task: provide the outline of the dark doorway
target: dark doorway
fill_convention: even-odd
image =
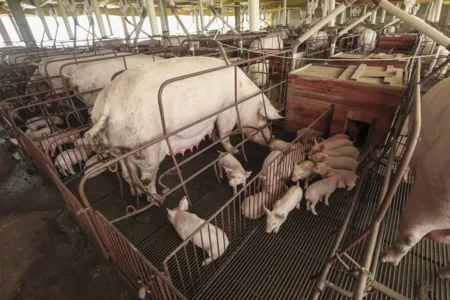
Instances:
[[[355,147],[362,148],[366,145],[366,140],[368,137],[371,125],[368,123],[351,119],[348,118],[347,121],[346,131],[345,133],[350,136],[350,137],[355,143],[354,142]]]

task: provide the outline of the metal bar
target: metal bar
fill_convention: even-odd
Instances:
[[[260,12],[259,7],[259,0],[249,0],[248,2],[249,16],[249,31],[252,32],[257,32],[259,29],[260,16],[259,13]],[[285,1],[287,0],[282,0]]]
[[[95,16],[97,20],[97,23],[99,27],[100,33],[102,37],[102,38],[106,38],[107,36],[104,24],[99,5],[98,0],[92,0],[92,4]]]
[[[210,8],[211,12],[225,24],[234,34],[239,35],[239,32],[234,28],[219,14],[215,8],[211,5]]]
[[[52,40],[52,36],[47,24],[46,19],[45,21],[45,16],[41,8],[41,0],[34,0],[34,3],[36,7],[36,12],[41,21],[48,39],[51,40]]]
[[[178,15],[174,6],[171,6],[172,13],[175,17],[178,23],[188,38],[189,40],[191,37],[191,36],[188,30],[185,26],[181,19]]]
[[[164,35],[167,31],[168,33],[168,25],[165,18],[166,12],[164,8],[163,0],[159,0],[158,8],[159,10],[161,26]]]
[[[63,19],[67,33],[68,33],[69,39],[74,39],[74,37],[67,15],[66,10],[63,3],[63,0],[57,0],[58,6],[58,11],[60,15]]]
[[[384,24],[386,15],[386,10],[384,9],[382,9],[382,11],[380,19],[380,24]]]
[[[199,12],[200,24],[200,33],[203,34],[204,32],[205,25],[204,22],[204,15],[203,6],[203,2],[202,0],[198,0]]]
[[[109,31],[111,36],[113,35],[113,32],[110,19],[107,6],[105,4],[104,9],[104,13],[106,17],[107,22]]]
[[[329,0],[328,11],[329,12],[334,10],[335,8],[335,4],[336,4],[335,0]],[[335,27],[335,22],[336,18],[334,17],[330,19],[329,26],[331,27]]]
[[[241,21],[240,23],[241,15],[241,11],[240,2],[235,2],[235,6],[236,5],[234,10],[235,12],[235,28],[236,32],[240,31],[240,27]]]
[[[151,31],[153,36],[159,35],[159,29],[157,25],[157,20],[155,7],[154,2],[153,0],[146,0],[148,17],[150,22]]]
[[[24,40],[20,31],[12,14],[9,14],[9,17],[12,24],[18,37],[20,41],[24,41]]]
[[[10,37],[7,31],[1,18],[0,19],[0,33],[3,40],[6,46],[12,46],[12,42]]]

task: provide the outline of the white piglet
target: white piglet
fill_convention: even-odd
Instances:
[[[317,152],[324,152],[346,146],[352,146],[353,142],[347,139],[343,138],[340,138],[336,139],[332,139],[330,140],[328,139],[318,144],[315,140],[315,144],[308,153],[308,155],[311,155]]]
[[[264,207],[268,206],[272,198],[272,196],[264,190],[260,192],[250,196],[246,197],[241,204],[241,212],[246,218],[253,219],[257,219],[264,215]]]
[[[245,186],[247,178],[251,175],[252,171],[245,171],[240,163],[232,154],[228,153],[219,160],[217,164],[220,179],[224,178],[223,177],[223,170],[225,170],[226,175],[228,179],[228,183],[233,189],[233,193],[236,194],[237,192],[237,186],[241,184]],[[220,155],[224,153],[219,151]]]
[[[336,175],[316,182],[309,186],[305,193],[305,197],[307,201],[307,210],[312,212],[314,215],[318,215],[315,209],[315,205],[324,197],[325,206],[329,204],[328,200],[331,194],[338,188],[345,188],[345,183],[341,175]]]
[[[65,177],[69,174],[76,174],[73,169],[73,165],[82,161],[86,161],[91,153],[90,149],[82,148],[74,148],[65,151],[58,155],[55,160],[55,165]]]
[[[358,149],[353,146],[343,146],[345,147],[336,148],[338,149],[329,150],[325,152],[328,156],[333,157],[341,157],[339,156],[350,157],[356,159],[358,158],[359,154],[359,153]]]
[[[305,180],[305,188],[309,187],[308,186],[309,179],[312,174],[312,168],[314,167],[315,163],[312,161],[307,160],[307,161],[302,162],[294,166],[294,169],[291,176],[291,180],[295,182],[297,182],[301,180]]]
[[[202,266],[208,265],[210,263],[221,256],[226,250],[229,245],[229,241],[227,235],[219,228],[209,223],[200,230],[191,240],[194,244],[196,246],[204,249],[209,256],[209,257],[202,262]],[[183,197],[179,203],[179,207],[172,209],[167,209],[169,220],[183,241],[187,239],[192,234],[201,226],[206,222],[205,220],[200,218],[196,215],[187,211],[189,205],[186,197]]]
[[[39,129],[39,128],[46,127],[53,122],[55,124],[60,125],[64,124],[64,122],[60,117],[56,116],[52,116],[48,119],[41,119],[35,120],[27,124],[26,123],[26,127],[32,131],[35,131]]]
[[[36,131],[32,131],[31,129],[27,129],[25,133],[29,138],[34,139],[41,138],[45,136],[47,136],[51,134],[51,129],[47,127],[44,127]]]
[[[309,156],[309,159],[315,162],[325,162],[331,167],[335,169],[340,169],[353,171],[354,172],[357,168],[358,164],[357,162],[354,158],[342,156],[336,157],[329,156],[325,153],[321,152]]]
[[[314,173],[318,174],[325,178],[340,174],[344,179],[347,191],[350,191],[356,184],[356,182],[359,177],[353,172],[348,170],[336,169],[331,168],[328,164],[320,162],[319,162],[311,169]]]
[[[270,142],[269,147],[271,151],[275,150],[282,151],[286,150],[290,145],[290,143],[282,140],[276,139],[274,139]]]
[[[290,187],[286,193],[274,204],[272,211],[271,211],[264,206],[267,216],[266,225],[266,232],[269,233],[273,232],[276,233],[280,230],[281,225],[285,222],[289,213],[295,208],[300,209],[300,203],[303,196],[303,191],[298,185]]]

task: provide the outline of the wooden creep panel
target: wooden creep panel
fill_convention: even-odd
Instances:
[[[383,67],[369,66],[364,64],[347,66],[312,65],[310,64],[289,74],[286,110],[285,127],[287,131],[295,131],[309,125],[334,103],[335,107],[330,134],[342,133],[346,131],[348,119],[371,124],[368,146],[369,151],[385,139],[400,101],[403,91],[403,69],[390,66]],[[314,129],[320,132],[326,131],[327,121],[324,120],[315,124]]]
[[[390,65],[396,68],[400,68],[404,69],[408,60],[402,58],[406,57],[406,55],[402,54],[370,53],[372,54],[363,53],[359,53],[341,52],[329,57],[329,65],[338,65],[345,66],[354,65],[365,64],[369,66],[386,66]],[[338,60],[340,59],[346,59],[344,60]]]
[[[416,44],[417,38],[417,34],[403,34],[401,35],[385,35],[381,37],[377,45],[375,52],[396,53],[410,53],[414,48]]]

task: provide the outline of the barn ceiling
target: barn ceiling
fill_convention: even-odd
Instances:
[[[190,15],[193,7],[197,7],[197,1],[193,1],[175,0],[178,8],[177,10],[180,15]],[[98,0],[100,7],[108,6],[108,13],[111,15],[122,15],[118,7],[118,0]],[[267,12],[276,12],[281,4],[282,6],[283,0],[260,0],[260,6],[267,9]],[[287,0],[287,5],[289,9],[300,9],[305,8],[307,4],[307,0]],[[20,0],[26,14],[35,14],[35,5],[34,0]],[[44,14],[49,15],[49,8],[53,7],[57,8],[57,4],[56,0],[41,0],[41,6]],[[249,0],[222,0],[229,13],[233,13],[234,9],[232,5],[235,3],[239,3],[245,6]],[[9,12],[6,2],[6,0],[0,0],[0,14],[8,14]],[[373,6],[373,2],[370,0],[359,0],[355,5],[361,6],[368,5],[369,7]],[[75,0],[79,9],[79,14],[83,14],[83,10],[84,0]],[[416,0],[416,3],[422,4],[429,3],[431,0]],[[444,5],[450,5],[450,0],[444,0]],[[205,15],[209,15],[210,13],[206,7],[204,10]],[[394,3],[401,3],[404,1],[390,1]],[[155,0],[155,6],[158,7],[158,1]],[[218,6],[219,0],[213,0]],[[128,0],[129,4],[131,1],[135,2],[135,0]],[[157,10],[157,15],[159,15],[158,8]],[[169,15],[171,14],[169,9],[168,11]],[[130,9],[128,13],[130,15]]]

